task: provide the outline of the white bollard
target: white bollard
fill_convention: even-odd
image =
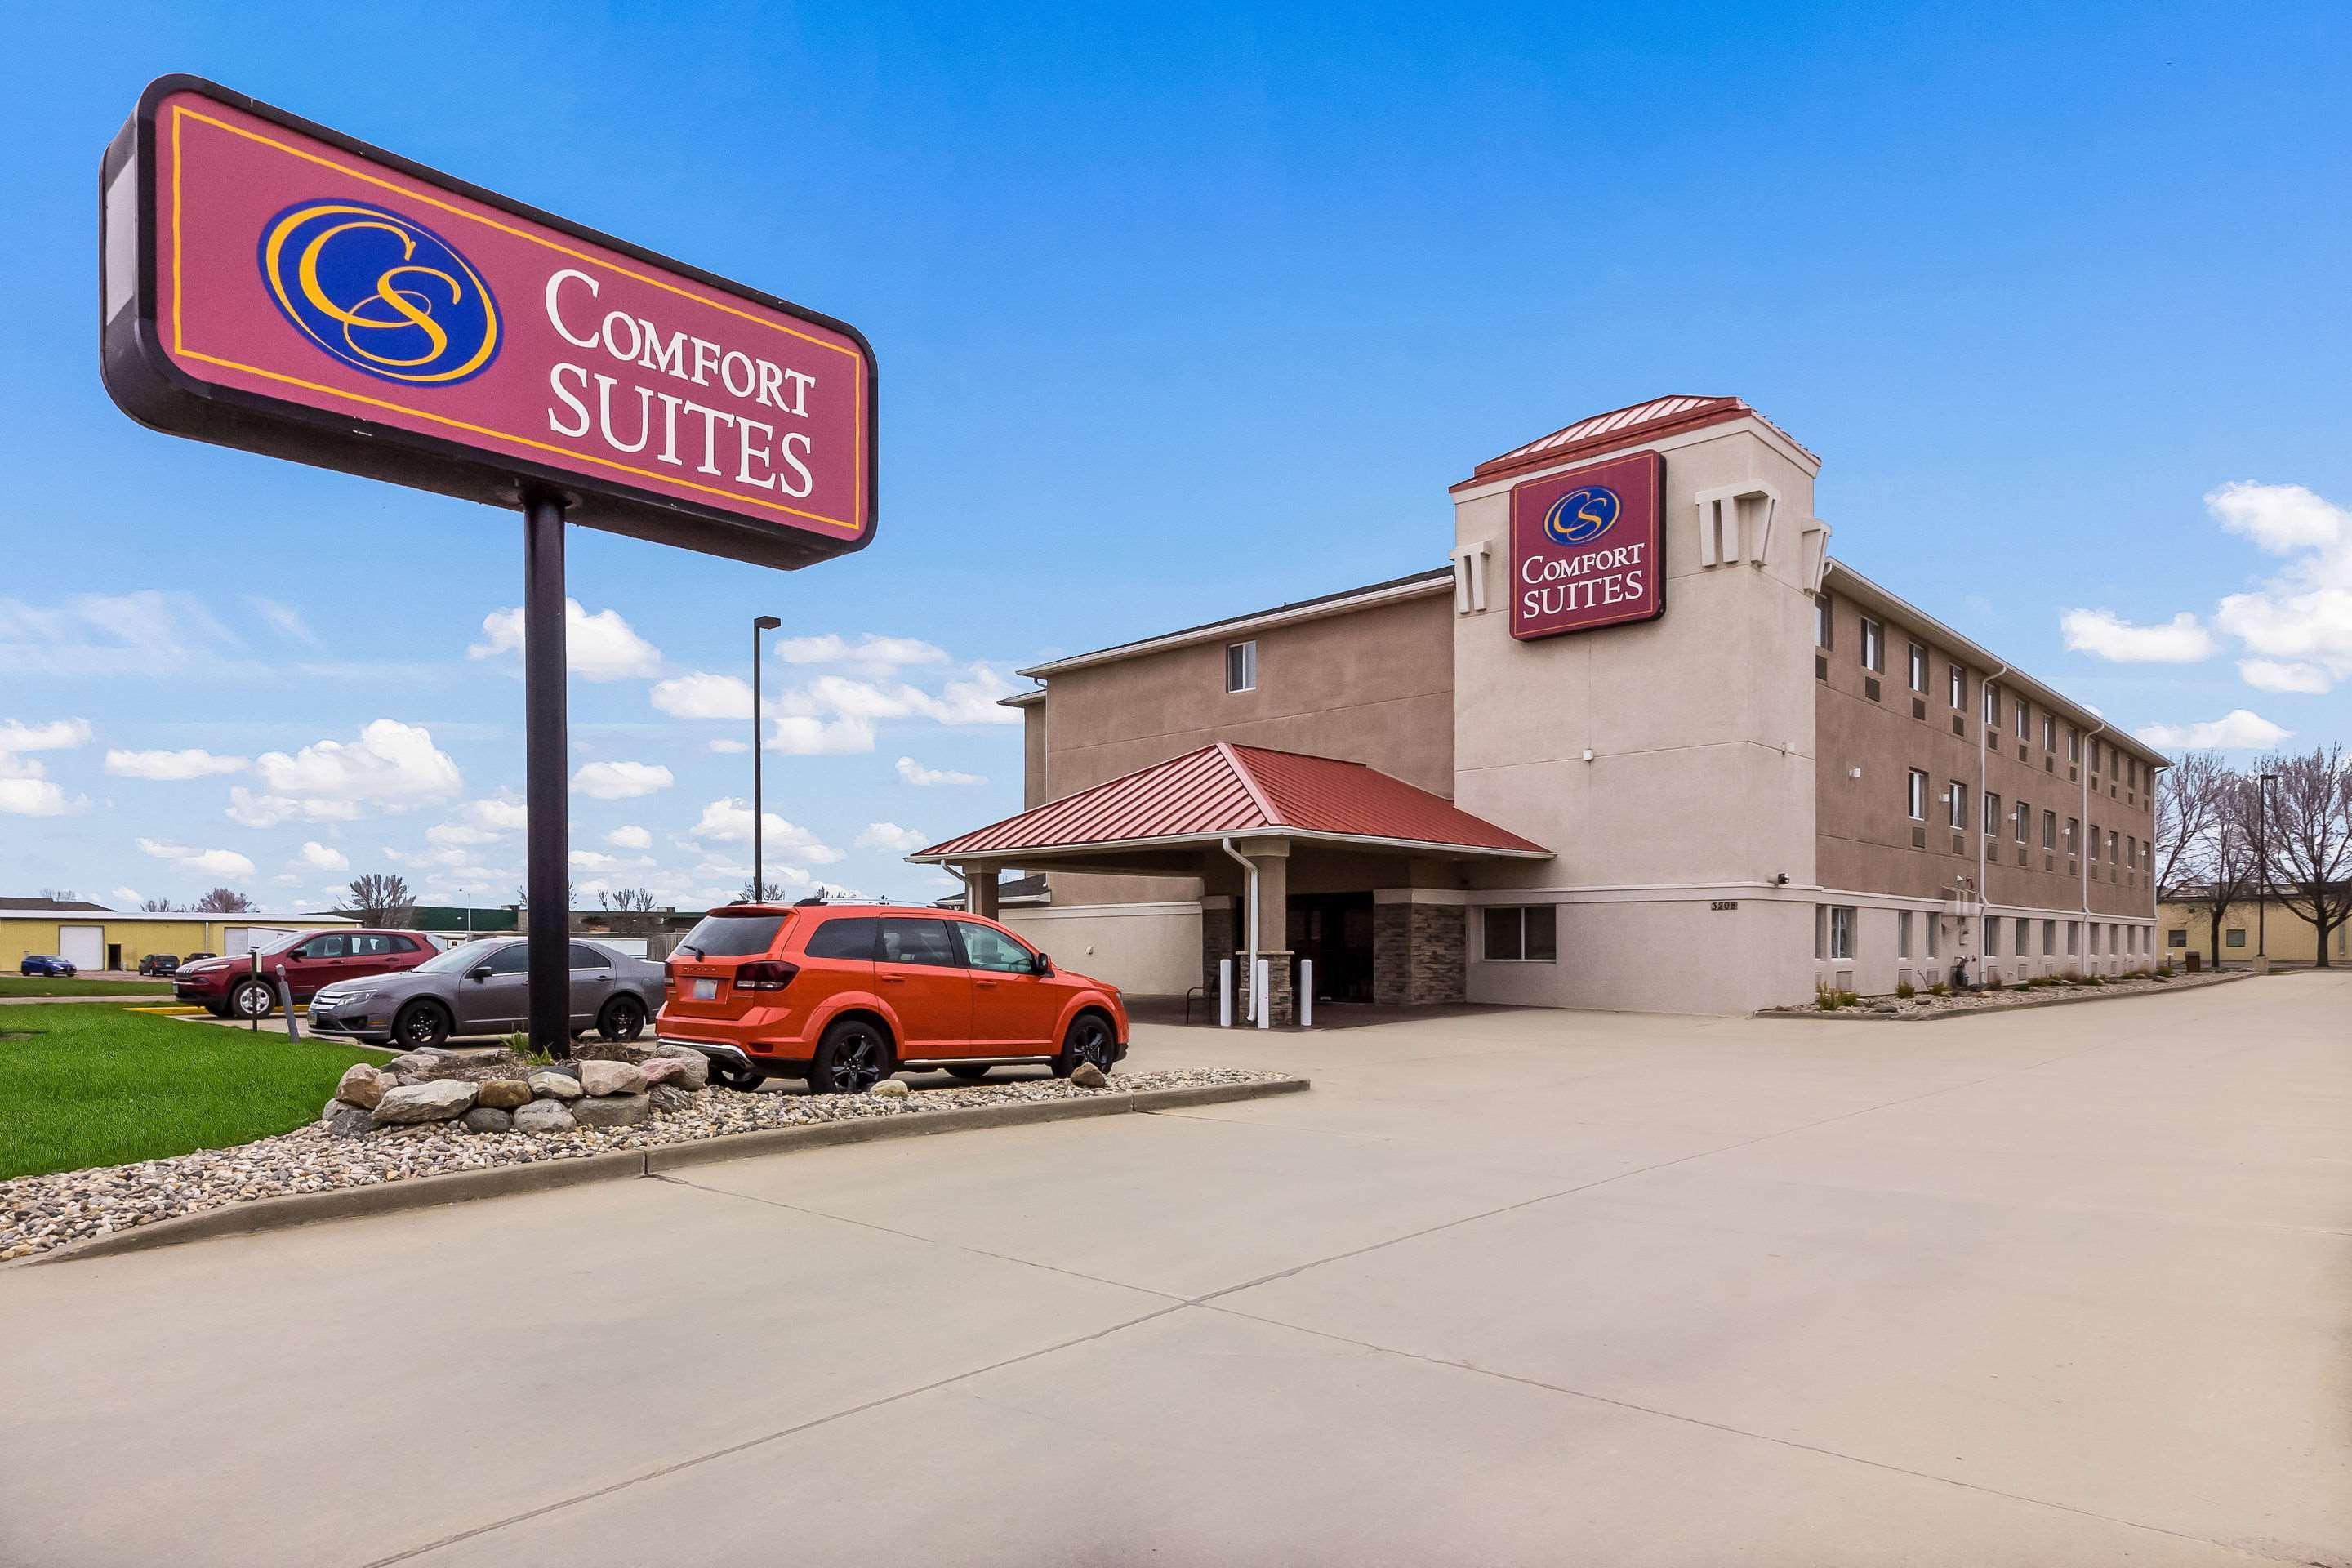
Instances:
[[[1270,1008],[1268,1003],[1268,994],[1270,984],[1270,960],[1261,957],[1256,960],[1253,974],[1252,1007],[1257,1027],[1262,1030],[1270,1027]]]
[[[1234,1021],[1234,960],[1227,958],[1219,962],[1219,1027],[1231,1027]]]
[[[1300,959],[1295,1002],[1298,1026],[1304,1028],[1312,1028],[1313,988],[1312,960]]]

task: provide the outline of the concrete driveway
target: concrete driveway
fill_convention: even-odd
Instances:
[[[733,1163],[697,1173],[0,1274],[0,1562],[32,1565],[1004,1563],[1562,1564],[2195,1564],[2352,1562],[2352,978],[2294,974],[2169,995],[1906,1026],[1513,1012],[1294,1037],[1145,1030],[1136,1065],[1264,1061],[1312,1073],[1311,1096]]]

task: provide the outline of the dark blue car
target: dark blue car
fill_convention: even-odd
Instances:
[[[20,973],[25,976],[72,976],[78,973],[76,966],[71,963],[55,955],[32,954],[25,957],[20,965]]]

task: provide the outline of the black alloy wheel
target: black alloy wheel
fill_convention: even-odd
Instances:
[[[419,1000],[400,1011],[394,1022],[394,1035],[403,1049],[413,1051],[438,1047],[447,1037],[451,1026],[450,1016],[437,1003]]]
[[[1107,1074],[1112,1069],[1117,1044],[1109,1022],[1097,1013],[1087,1012],[1074,1020],[1066,1037],[1063,1051],[1055,1059],[1053,1069],[1056,1077],[1068,1078],[1081,1064],[1091,1065]]]
[[[606,1004],[598,1019],[597,1029],[602,1038],[609,1042],[635,1041],[643,1032],[647,1018],[644,1005],[634,995],[614,996]]]
[[[864,1019],[842,1019],[828,1027],[819,1044],[812,1067],[810,1084],[815,1092],[846,1094],[864,1093],[891,1072],[890,1047],[881,1030]]]
[[[709,1058],[709,1082],[720,1088],[746,1093],[758,1091],[766,1079],[766,1075],[755,1069],[732,1064],[718,1058]]]

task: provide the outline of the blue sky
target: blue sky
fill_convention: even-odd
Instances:
[[[903,898],[940,890],[894,848],[1018,808],[1019,731],[991,701],[1035,659],[1443,563],[1450,484],[1481,460],[1587,414],[1668,392],[1739,394],[1825,457],[1815,506],[1855,565],[2163,744],[2352,732],[2352,447],[2347,438],[2347,21],[2341,7],[1907,8],[1852,5],[1115,9],[646,5],[405,7],[384,27],[344,9],[181,3],[26,10],[10,26],[21,74],[0,156],[14,241],[0,256],[12,340],[0,405],[11,486],[0,507],[0,891],[185,898],[225,881],[278,909],[319,908],[352,873],[396,869],[434,897],[504,903],[520,879],[521,688],[496,618],[520,602],[520,523],[500,511],[150,434],[113,410],[94,368],[95,168],[145,79],[195,71],[467,178],[856,322],[877,346],[883,401],[881,532],[866,553],[790,575],[575,530],[572,842],[582,887],[646,885],[684,904],[740,885],[749,788],[748,722],[724,721],[757,613],[786,622],[765,679],[787,710],[767,764],[771,872]]]

